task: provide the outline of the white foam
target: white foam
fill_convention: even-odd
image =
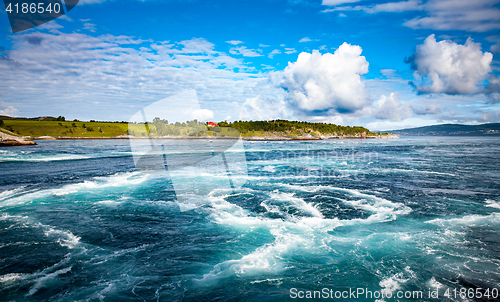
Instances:
[[[36,191],[23,192],[21,193],[26,193],[19,196],[15,196],[17,192],[22,192],[21,191],[6,193],[6,198],[0,198],[0,207],[19,205],[26,204],[33,202],[34,200],[41,199],[51,196],[63,196],[83,192],[89,193],[93,191],[113,187],[125,187],[138,185],[154,177],[154,175],[137,172],[128,172],[126,173],[119,173],[105,177],[96,177],[92,180],[88,180],[78,183],[66,185],[60,188],[51,189],[47,189]]]
[[[214,195],[210,197],[212,211],[211,216],[214,222],[239,229],[242,232],[250,232],[258,227],[269,231],[274,238],[273,242],[264,245],[239,259],[230,260],[217,264],[212,271],[204,275],[203,281],[235,275],[244,275],[248,274],[278,272],[286,268],[282,259],[298,250],[316,251],[330,248],[326,243],[328,236],[327,232],[342,224],[336,219],[325,219],[315,207],[290,193],[283,193],[277,191],[270,193],[270,202],[263,203],[270,211],[285,213],[279,208],[285,204],[291,204],[310,214],[313,217],[297,217],[289,214],[286,219],[273,219],[259,216],[225,200],[228,195],[216,196]]]
[[[21,279],[25,278],[25,274],[15,273],[9,273],[11,274],[7,274],[0,276],[0,283],[4,283],[16,281]]]
[[[20,186],[20,187],[10,190],[6,190],[0,193],[0,201],[11,197],[17,194],[23,190],[25,186]]]
[[[439,218],[427,221],[424,223],[435,224],[443,227],[448,226],[459,226],[463,225],[470,226],[480,226],[500,223],[500,213],[493,213],[489,215],[469,215],[462,217],[446,219]]]
[[[412,169],[407,169],[393,168],[391,169],[377,169],[377,171],[379,171],[383,173],[397,172],[406,173],[416,173],[429,174],[440,175],[451,176],[456,177],[457,175],[450,173],[441,172],[431,171],[420,170]]]
[[[274,173],[276,170],[274,166],[268,165],[267,167],[266,165],[263,169],[262,167],[262,171],[264,171]]]
[[[319,210],[314,206],[310,203],[305,202],[302,198],[295,197],[295,193],[283,193],[276,190],[271,193],[270,192],[270,197],[273,199],[292,204],[299,209],[300,209],[314,216],[319,218],[323,218],[323,216]]]
[[[59,243],[62,246],[66,247],[70,249],[74,249],[80,242],[81,238],[76,236],[70,232],[68,231],[57,230],[53,228],[49,227],[47,227],[48,229],[44,232],[46,236],[50,238],[52,237],[56,237],[56,238],[55,242]]]
[[[49,155],[39,154],[35,155],[27,154],[11,154],[13,155],[4,156],[0,157],[0,161],[5,162],[45,162],[58,161],[75,160],[88,159],[93,157],[87,155],[69,154]]]
[[[274,183],[269,186],[279,186],[296,191],[315,193],[322,191],[334,191],[344,193],[351,197],[344,201],[355,208],[366,210],[372,214],[368,219],[339,220],[338,218],[329,219],[325,218],[315,204],[298,197],[295,192],[285,192],[277,190],[267,193],[269,197],[260,203],[268,212],[280,214],[278,219],[269,218],[265,215],[254,213],[239,206],[226,201],[231,191],[213,190],[208,199],[211,207],[205,209],[211,211],[210,216],[214,222],[223,225],[233,227],[244,234],[259,229],[270,232],[274,240],[237,259],[228,260],[218,264],[208,273],[204,275],[202,281],[206,281],[233,276],[238,276],[257,273],[261,274],[278,272],[287,268],[282,260],[293,253],[330,253],[334,251],[332,242],[347,239],[336,236],[332,236],[330,232],[339,226],[352,224],[375,223],[396,219],[397,215],[410,213],[411,209],[403,204],[392,202],[386,199],[351,189],[338,188],[330,186],[306,186]],[[397,278],[388,278],[383,284],[387,290],[393,290],[395,282],[399,282]],[[311,215],[306,217],[291,214],[288,210],[289,206]],[[255,192],[250,188],[242,188],[238,194],[245,194]],[[403,236],[402,240],[410,240],[409,236]],[[258,183],[264,186],[269,185],[265,183]]]
[[[395,203],[383,198],[361,192],[354,189],[348,189],[330,186],[301,186],[297,185],[281,184],[283,186],[294,190],[298,190],[311,193],[323,190],[327,190],[345,193],[358,198],[360,198],[355,200],[337,198],[347,204],[357,209],[361,209],[373,213],[368,219],[352,219],[351,222],[364,222],[362,223],[383,222],[397,219],[397,215],[405,215],[411,213],[411,208],[400,203]]]
[[[279,230],[271,230],[271,232],[275,238],[274,242],[258,248],[253,252],[244,256],[240,259],[230,260],[217,264],[212,271],[204,275],[202,281],[223,277],[227,277],[233,275],[241,276],[242,275],[278,272],[284,269],[284,265],[280,260],[284,258],[286,254],[289,254],[294,247],[303,243],[304,239],[300,236],[295,235]]]
[[[437,288],[438,289],[444,286],[443,285],[443,284],[439,282],[434,278],[436,277],[433,277],[427,282],[429,287],[433,289]]]
[[[486,207],[490,207],[500,209],[500,203],[494,200],[488,199],[486,199],[485,202],[487,203]]]
[[[30,289],[27,295],[25,296],[31,296],[37,292],[40,288],[44,287],[46,283],[54,279],[58,276],[62,274],[65,274],[71,271],[72,267],[67,267],[69,268],[64,268],[56,271],[52,273],[47,274],[40,278],[36,280],[36,282]]]

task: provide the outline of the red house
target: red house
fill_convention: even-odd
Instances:
[[[211,122],[207,122],[209,123],[207,125],[211,127],[218,127],[219,125],[215,123]]]

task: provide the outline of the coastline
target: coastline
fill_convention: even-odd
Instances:
[[[32,139],[31,137],[22,136],[22,137],[7,134],[0,131],[0,146],[17,146],[32,145],[36,145],[36,144]]]
[[[364,137],[360,136],[333,136],[313,137],[315,136],[307,137],[297,137],[275,136],[270,136],[228,137],[206,136],[199,137],[185,136],[165,136],[137,137],[129,135],[122,135],[114,137],[54,137],[46,136],[34,138],[32,140],[92,140],[107,139],[105,140],[114,139],[167,139],[178,140],[195,139],[193,140],[202,139],[233,139],[240,138],[246,141],[318,141],[326,139],[394,139],[399,138],[399,136],[390,134],[385,136],[368,136]]]

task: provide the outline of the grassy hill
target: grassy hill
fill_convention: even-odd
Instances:
[[[26,120],[10,119],[8,120],[3,120],[4,125],[2,127],[14,134],[22,136],[31,136],[35,138],[43,136],[60,137],[114,137],[128,133],[128,123],[95,122],[83,122],[61,121],[48,121]]]
[[[389,131],[391,133],[399,135],[431,136],[472,136],[495,135],[500,135],[500,123],[488,123],[490,124],[475,125],[447,124],[428,126]]]

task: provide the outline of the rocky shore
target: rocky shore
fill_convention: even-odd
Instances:
[[[36,144],[32,139],[31,137],[27,137],[25,136],[21,137],[8,134],[4,133],[0,131],[0,146],[15,146],[32,145],[36,145]]]

